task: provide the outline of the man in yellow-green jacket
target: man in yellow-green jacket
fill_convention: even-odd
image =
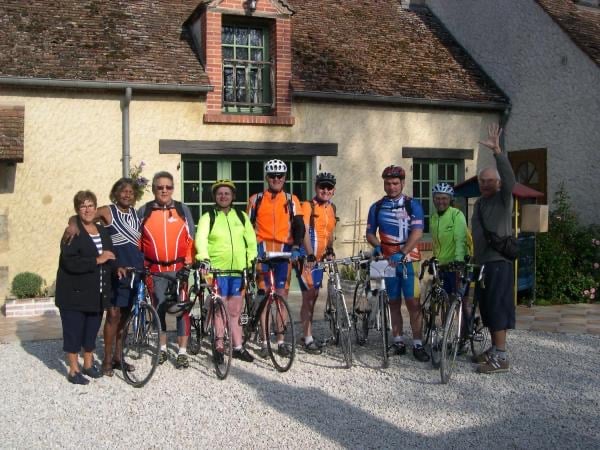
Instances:
[[[212,192],[216,203],[215,208],[204,213],[199,221],[195,239],[196,259],[209,264],[213,269],[230,270],[242,270],[250,265],[257,255],[257,245],[255,232],[246,213],[232,207],[236,190],[234,183],[229,180],[219,180],[212,185]],[[218,284],[221,296],[226,305],[230,318],[233,348],[233,357],[248,362],[252,362],[254,358],[242,345],[242,331],[239,319],[243,305],[242,294],[242,277],[237,275],[218,277]]]
[[[455,194],[451,185],[445,183],[437,183],[432,190],[433,200],[436,211],[431,215],[430,230],[433,241],[433,256],[437,258],[441,266],[447,265],[453,262],[465,263],[465,256],[472,254],[468,242],[469,233],[464,215],[459,209],[449,206]],[[446,291],[450,294],[455,292],[457,288],[457,277],[456,272],[441,270],[440,274]]]

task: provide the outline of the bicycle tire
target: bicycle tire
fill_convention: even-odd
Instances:
[[[367,342],[369,330],[369,317],[370,313],[367,311],[357,311],[358,305],[367,305],[367,296],[364,282],[357,282],[354,291],[352,311],[352,321],[357,345],[364,346]]]
[[[326,301],[325,314],[328,321],[331,334],[331,341],[335,346],[339,345],[339,338],[340,340],[338,325],[338,315],[336,305],[336,294],[337,292],[334,287],[330,282],[327,289],[327,297]]]
[[[155,309],[149,303],[143,302],[139,305],[138,314],[131,314],[125,325],[122,340],[121,358],[123,370],[123,376],[126,382],[131,385],[138,388],[143,387],[152,377],[158,365],[160,349],[160,325],[158,315]],[[130,365],[134,367],[133,371],[124,370]]]
[[[448,308],[448,297],[445,291],[441,290],[440,292],[436,293],[432,296],[432,300],[434,303],[430,320],[430,354],[432,365],[436,369],[440,367],[443,334],[446,316]]]
[[[429,354],[431,358],[431,298],[431,291],[426,296],[425,300],[421,306],[422,320],[421,318],[422,332],[422,342],[425,349]]]
[[[490,336],[489,329],[483,325],[482,319],[480,315],[477,311],[473,318],[470,333],[470,344],[472,353],[474,358],[476,358],[486,350],[488,346],[488,344],[491,340]]]
[[[447,313],[445,322],[442,342],[440,368],[441,381],[444,385],[448,383],[455,365],[456,357],[459,346],[460,336],[460,316],[461,310],[455,297],[453,296]]]
[[[387,297],[387,293],[382,289],[379,294],[379,306],[380,324],[383,350],[382,355],[383,356],[382,363],[383,368],[389,368],[389,357],[388,353],[389,347],[389,339],[388,335],[389,321],[389,314],[388,305],[384,298]]]
[[[290,310],[285,299],[277,294],[271,294],[266,303],[266,329],[267,349],[270,357],[276,369],[280,372],[285,372],[289,370],[293,363],[295,355],[295,339],[294,326]]]
[[[338,340],[344,356],[345,365],[348,369],[352,367],[353,360],[352,355],[352,349],[351,326],[343,294],[338,291],[336,297],[336,313],[338,336]]]
[[[231,326],[228,312],[224,302],[220,297],[214,297],[209,300],[211,303],[209,313],[209,333],[211,345],[212,360],[217,377],[222,380],[226,378],[229,372],[231,364],[233,347],[231,337]],[[221,316],[223,325],[222,337],[220,337],[216,318]]]
[[[206,320],[206,313],[204,310],[204,298],[203,293],[192,287],[189,291],[188,295],[189,301],[195,302],[192,310],[190,313],[190,326],[191,324],[190,336],[187,349],[188,353],[192,355],[197,355],[200,351],[203,339],[205,335],[205,328],[204,324]]]

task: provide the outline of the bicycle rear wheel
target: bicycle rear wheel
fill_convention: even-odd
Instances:
[[[215,297],[212,301],[210,312],[210,330],[212,357],[216,374],[219,379],[226,379],[230,368],[232,356],[232,352],[231,327],[229,315],[226,306],[220,297]]]
[[[352,364],[352,349],[351,326],[343,294],[339,292],[336,292],[336,307],[337,315],[336,313],[337,322],[338,338],[344,357],[346,368],[351,368]]]
[[[444,329],[441,348],[441,358],[440,369],[441,381],[444,385],[449,382],[455,364],[456,356],[459,346],[460,336],[460,314],[461,312],[458,301],[453,297],[447,313]]]
[[[191,288],[188,295],[190,301],[195,303],[190,313],[191,331],[187,349],[188,353],[193,355],[197,355],[201,348],[202,340],[205,335],[206,312],[204,309],[204,297],[203,292],[199,292],[197,289]]]
[[[387,294],[383,289],[379,294],[379,306],[380,324],[383,350],[382,355],[383,356],[382,367],[385,368],[389,367],[389,357],[388,353],[389,347],[389,336],[388,331],[391,327],[390,326],[390,319],[388,307]]]
[[[272,294],[268,299],[266,305],[266,335],[268,352],[273,363],[276,369],[281,372],[285,372],[291,368],[295,355],[295,338],[293,322],[290,310],[284,298],[276,294]]]
[[[440,368],[442,343],[446,314],[447,316],[448,304],[449,300],[445,291],[441,291],[432,297],[432,302],[434,302],[432,306],[430,321],[430,354],[433,367],[436,368]]]
[[[489,329],[483,325],[482,318],[477,310],[473,319],[472,328],[470,331],[470,338],[471,350],[473,354],[473,358],[476,358],[486,350],[488,346],[491,341],[490,336]]]
[[[352,319],[355,336],[357,344],[361,346],[365,345],[367,341],[369,329],[369,311],[362,311],[368,303],[367,295],[365,285],[363,282],[358,282],[355,287],[353,300],[352,313]]]
[[[135,387],[142,387],[150,380],[154,373],[158,364],[160,347],[160,325],[157,313],[153,307],[149,304],[142,302],[139,307],[138,314],[130,316],[126,323],[122,339],[122,347],[121,358],[123,370],[123,375],[126,382]],[[133,371],[124,370],[129,366],[133,366]]]
[[[326,319],[328,320],[331,334],[331,341],[334,345],[338,345],[340,340],[338,325],[338,316],[336,296],[337,296],[336,291],[332,284],[328,284],[325,312]]]
[[[422,320],[421,318],[422,332],[422,341],[423,345],[427,352],[431,355],[431,330],[432,326],[431,321],[431,295],[432,294],[428,293],[424,302],[421,306]]]

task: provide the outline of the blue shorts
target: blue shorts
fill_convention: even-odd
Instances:
[[[415,271],[415,265],[419,262],[411,262],[406,263],[407,277],[405,280],[403,273],[403,267],[400,263],[396,268],[396,277],[385,277],[386,288],[390,301],[396,301],[401,300],[402,296],[405,299],[419,298],[420,294],[420,288],[417,271]]]
[[[442,281],[444,290],[450,295],[456,293],[458,289],[459,283],[459,276],[456,272],[452,272],[440,271],[440,277]],[[470,287],[470,280],[464,288],[464,292],[461,293],[461,296],[464,297],[468,296],[469,291]]]
[[[242,278],[239,276],[217,276],[218,293],[223,297],[241,296]]]
[[[311,288],[318,289],[322,286],[322,282],[324,273],[324,268],[314,268],[311,270],[305,269],[301,272],[295,267],[296,276],[298,280],[301,291],[306,291]]]
[[[119,280],[118,278],[114,277],[112,281],[112,287],[111,306],[116,307],[131,308],[134,302],[135,298],[137,294],[137,287],[134,283],[134,289],[130,289],[130,281],[129,276]]]
[[[291,265],[289,261],[285,261],[274,265],[274,279],[275,289],[289,289],[289,282],[291,274]],[[266,290],[270,287],[269,268],[268,264],[261,264],[259,275],[259,287]],[[258,243],[258,254],[259,258],[265,255],[264,243]],[[287,252],[291,252],[291,245],[285,244],[281,244],[281,249],[277,251]]]

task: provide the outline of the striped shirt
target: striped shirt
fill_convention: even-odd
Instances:
[[[96,247],[99,255],[102,254],[103,249],[102,242],[100,234],[90,234],[90,236]],[[100,271],[100,292],[102,292],[102,271]]]

